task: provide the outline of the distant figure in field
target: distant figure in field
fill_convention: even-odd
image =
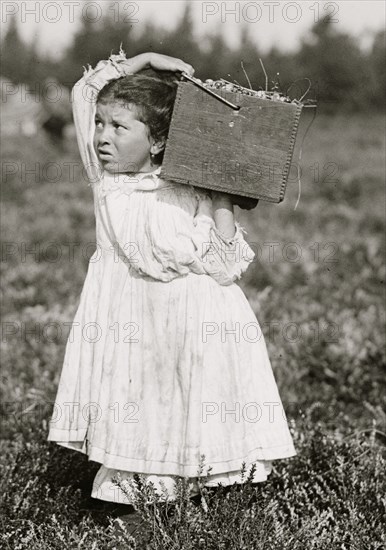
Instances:
[[[41,92],[43,117],[42,115],[42,127],[47,133],[54,143],[58,144],[62,143],[64,136],[64,130],[67,124],[72,123],[72,114],[69,90],[54,77],[49,77],[44,80]]]
[[[43,129],[51,141],[56,145],[62,144],[64,137],[64,131],[67,125],[72,123],[72,111],[69,90],[53,77],[48,78],[32,87],[24,83],[14,83],[5,77],[0,77],[2,116],[1,133],[3,137],[19,135],[28,137],[35,136]]]

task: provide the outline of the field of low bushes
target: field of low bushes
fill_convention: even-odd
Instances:
[[[381,550],[386,544],[384,525],[386,517],[385,447],[386,441],[385,341],[384,138],[384,116],[317,116],[304,142],[301,165],[301,198],[295,211],[298,192],[296,164],[300,142],[309,119],[305,114],[285,200],[281,205],[262,203],[250,212],[235,210],[257,255],[240,283],[263,329],[276,379],[298,453],[296,457],[276,462],[268,481],[255,486],[246,478],[244,484],[215,492],[202,489],[202,500],[190,501],[183,479],[178,482],[179,497],[174,508],[157,502],[149,506],[151,486],[138,492],[136,507],[143,523],[132,535],[125,528],[118,534],[114,507],[90,498],[91,484],[99,466],[82,455],[47,442],[48,425],[59,379],[69,327],[77,306],[88,263],[96,245],[91,190],[84,181],[74,141],[69,138],[60,151],[44,138],[3,138],[2,183],[2,322],[1,355],[2,364],[1,517],[1,545],[7,550],[80,549],[132,549],[343,550]]]

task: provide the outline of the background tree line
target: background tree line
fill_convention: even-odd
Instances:
[[[84,18],[71,44],[63,53],[62,59],[53,61],[50,57],[38,53],[35,40],[32,44],[25,44],[19,35],[16,20],[12,21],[2,41],[2,61],[1,74],[15,83],[23,82],[32,86],[46,78],[54,77],[69,88],[82,76],[82,66],[89,64],[93,66],[110,52],[117,52],[121,42],[125,51],[131,56],[144,51],[153,51],[182,58],[193,65],[199,78],[225,78],[248,87],[248,83],[241,65],[241,61],[254,89],[265,88],[265,77],[259,62],[261,56],[269,76],[269,90],[277,81],[282,92],[286,92],[292,83],[296,82],[289,92],[294,97],[300,98],[308,87],[307,77],[312,85],[307,98],[316,98],[321,109],[333,112],[337,110],[355,111],[385,108],[384,91],[386,87],[385,64],[385,31],[374,34],[371,48],[366,53],[361,50],[354,36],[338,32],[328,15],[314,25],[308,37],[303,39],[298,50],[293,53],[285,53],[274,47],[263,55],[249,36],[247,26],[241,27],[241,42],[239,47],[233,49],[228,46],[220,31],[206,37],[205,47],[195,39],[190,3],[187,2],[182,16],[175,29],[170,31],[158,27],[149,22],[145,24],[141,33],[134,38],[132,26],[124,22],[114,20],[110,11],[95,23]]]

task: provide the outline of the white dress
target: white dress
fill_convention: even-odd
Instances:
[[[239,480],[243,461],[249,467],[256,463],[255,481],[266,480],[274,460],[296,455],[260,326],[243,292],[235,282],[247,268],[255,255],[243,237],[245,232],[237,221],[235,237],[228,239],[219,232],[214,222],[210,195],[203,190],[161,180],[159,168],[150,173],[113,176],[101,171],[92,145],[96,94],[108,81],[121,77],[120,62],[126,57],[121,53],[89,70],[73,89],[73,111],[82,159],[93,187],[96,222],[97,249],[90,261],[79,304],[67,343],[64,362],[47,440],[83,453],[101,465],[94,482],[92,497],[115,502],[129,502],[110,480],[118,470],[124,479],[131,479],[134,473],[143,474],[158,487],[163,480],[173,499],[172,475],[192,478],[194,495],[200,458],[204,454],[205,468],[212,467],[208,485],[229,484]]]

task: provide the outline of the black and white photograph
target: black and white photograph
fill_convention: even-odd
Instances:
[[[4,550],[383,550],[386,546],[386,384],[385,215],[386,58],[385,3],[379,0],[216,1],[194,0],[3,0],[1,4],[1,409],[0,540]]]

